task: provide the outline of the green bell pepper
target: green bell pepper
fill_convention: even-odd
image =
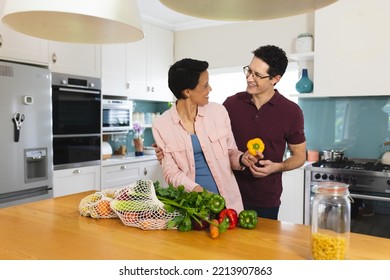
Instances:
[[[217,214],[222,211],[225,207],[225,199],[221,196],[217,194],[213,194],[208,203],[209,208],[211,212]]]
[[[239,213],[239,226],[246,229],[251,229],[255,228],[258,222],[257,212],[253,210],[244,210]]]

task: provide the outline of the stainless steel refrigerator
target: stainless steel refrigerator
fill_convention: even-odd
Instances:
[[[48,69],[35,66],[3,61],[0,60],[0,128],[1,132],[0,141],[0,208],[44,199],[53,197],[52,133],[51,128],[51,75]]]

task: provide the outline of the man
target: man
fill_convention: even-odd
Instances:
[[[247,82],[247,88],[245,92],[241,92],[227,98],[223,104],[229,113],[233,134],[239,150],[245,151],[248,140],[255,138],[261,138],[265,145],[265,150],[256,156],[258,160],[257,164],[251,164],[255,158],[247,153],[241,159],[241,163],[245,170],[233,171],[239,186],[245,209],[251,209],[256,211],[259,217],[277,220],[280,204],[280,199],[282,192],[282,172],[298,168],[304,164],[306,157],[306,139],[304,133],[304,123],[302,111],[298,105],[281,95],[275,87],[285,72],[288,62],[285,52],[277,46],[267,45],[260,47],[253,51],[254,55],[249,65],[243,68]],[[291,153],[291,157],[282,160],[287,146]],[[157,148],[156,153],[159,160],[163,157],[161,150]]]
[[[242,196],[245,209],[252,209],[257,211],[259,217],[277,219],[282,191],[282,172],[298,168],[304,164],[306,157],[306,141],[304,133],[304,125],[303,114],[299,106],[279,93],[275,86],[280,80],[285,72],[288,62],[285,52],[277,46],[266,45],[253,51],[254,55],[249,65],[244,67],[247,83],[247,88],[245,92],[241,92],[227,98],[223,104],[226,108],[230,116],[233,133],[239,150],[245,150],[247,141],[254,138],[261,138],[265,145],[264,153],[258,155],[258,164],[252,165],[244,171],[234,171]],[[282,160],[287,145],[292,157]],[[243,166],[248,164],[247,158],[242,157]]]

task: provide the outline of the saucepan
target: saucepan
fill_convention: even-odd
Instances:
[[[328,161],[335,162],[342,161],[344,158],[344,151],[347,149],[345,148],[341,150],[323,150],[322,157],[323,160]]]

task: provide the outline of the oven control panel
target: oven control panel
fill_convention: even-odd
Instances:
[[[318,182],[338,182],[347,184],[350,186],[350,190],[366,190],[383,192],[390,193],[390,177],[384,176],[373,176],[364,174],[360,174],[363,172],[353,172],[357,174],[341,172],[329,172],[311,171],[311,184]]]

